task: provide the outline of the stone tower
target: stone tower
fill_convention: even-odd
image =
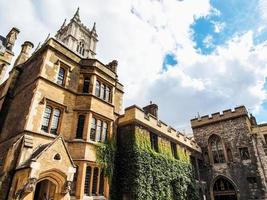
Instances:
[[[2,82],[6,72],[7,68],[11,63],[11,61],[14,55],[13,51],[13,47],[17,38],[18,33],[19,35],[19,31],[18,29],[13,27],[7,35],[8,36],[4,37],[0,35],[0,83]]]
[[[55,37],[58,40],[68,47],[68,48],[74,52],[79,54],[82,58],[95,58],[96,52],[96,45],[98,41],[97,36],[98,38],[98,36],[96,32],[96,26],[95,22],[91,30],[88,28],[82,23],[81,22],[79,14],[79,7],[73,17],[67,25],[66,24],[66,19],[63,23],[61,27],[58,31]]]

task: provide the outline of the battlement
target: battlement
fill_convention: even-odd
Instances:
[[[146,114],[144,110],[141,108],[135,105],[134,105],[125,109],[125,114],[120,117],[119,120],[119,125],[124,125],[134,123],[138,123],[144,125],[144,126],[154,130],[160,134],[158,135],[164,136],[162,137],[170,138],[175,141],[180,145],[196,151],[201,153],[201,148],[198,146],[193,137],[189,137],[183,134],[172,127],[168,125],[154,116],[150,114]]]
[[[223,111],[222,113],[218,112],[211,114],[211,116],[208,115],[202,116],[198,118],[191,119],[191,127],[194,128],[217,122],[226,120],[243,116],[248,116],[248,114],[247,110],[245,106],[241,106],[234,108],[234,110],[228,109]]]

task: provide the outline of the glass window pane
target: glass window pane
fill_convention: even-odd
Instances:
[[[106,87],[105,94],[105,99],[106,101],[110,101],[110,88],[108,87]]]
[[[107,123],[105,122],[103,122],[103,126],[102,135],[101,141],[104,142],[106,141],[107,135],[107,131],[108,127],[107,129]]]
[[[90,80],[87,76],[84,80],[83,87],[83,93],[89,93],[89,90]]]
[[[76,138],[82,139],[83,137],[83,131],[84,127],[85,117],[84,115],[79,115],[78,120],[77,128],[76,133]]]
[[[101,135],[102,125],[102,121],[101,120],[97,120],[97,124],[96,137],[96,141],[100,141],[101,139]]]
[[[102,168],[100,176],[99,191],[99,195],[103,196],[104,194],[104,171]]]
[[[55,134],[57,133],[58,126],[60,115],[60,111],[59,109],[55,109],[53,115],[53,117],[51,125],[50,133]]]
[[[104,99],[105,87],[105,85],[103,84],[101,84],[100,97],[102,99]]]
[[[42,131],[48,132],[49,121],[50,121],[52,109],[50,106],[46,106],[44,114],[43,119],[41,130],[44,130]]]
[[[84,188],[84,194],[88,195],[86,196],[91,196],[90,188],[91,186],[91,171],[92,171],[90,166],[87,166],[86,171],[85,181]]]
[[[100,82],[98,81],[96,81],[96,85],[95,94],[97,97],[100,97]]]
[[[65,73],[65,69],[61,67],[60,67],[58,75],[57,84],[62,85],[63,85],[64,81]]]
[[[93,176],[93,180],[92,193],[95,197],[96,196],[98,195],[97,189],[98,179],[99,174],[98,176],[99,170],[98,168],[94,168]]]
[[[94,118],[92,118],[91,126],[90,135],[90,140],[95,141],[96,139],[96,119]]]

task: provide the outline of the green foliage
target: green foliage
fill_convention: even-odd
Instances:
[[[114,138],[110,138],[106,143],[97,143],[96,148],[96,163],[102,167],[104,171],[104,175],[108,177],[109,179],[109,181],[111,181],[113,176],[114,165],[116,149],[116,142]]]
[[[175,159],[172,155],[171,150],[169,145],[163,141],[159,140],[159,144],[160,154],[151,149],[149,134],[145,130],[137,128],[133,128],[122,133],[123,135],[122,142],[118,146],[118,154],[116,166],[117,182],[115,183],[116,187],[112,186],[111,200],[122,200],[122,193],[128,195],[131,200],[196,200],[198,199],[195,186],[195,181],[192,176],[192,169],[189,160],[189,156],[181,150],[178,151],[179,159]]]

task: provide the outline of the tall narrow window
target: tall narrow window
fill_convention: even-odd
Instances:
[[[84,190],[84,194],[88,195],[86,196],[91,196],[90,190],[91,186],[91,172],[92,170],[90,166],[87,166],[86,171],[85,179]]]
[[[60,115],[60,110],[58,109],[54,109],[52,122],[51,125],[50,133],[55,134],[57,134],[58,127]]]
[[[83,115],[79,115],[78,120],[77,128],[76,133],[76,138],[81,139],[83,138],[83,132],[84,128],[85,116]]]
[[[83,89],[83,93],[89,93],[89,90],[90,80],[87,76],[85,79],[84,77]]]
[[[110,88],[107,86],[105,90],[105,101],[108,101],[109,103],[110,99]]]
[[[218,136],[213,135],[212,137],[211,135],[210,141],[210,145],[211,153],[213,158],[213,162],[216,163],[224,163],[225,161],[225,159],[223,147],[221,140]]]
[[[97,193],[97,186],[98,182],[99,170],[98,168],[94,168],[93,173],[93,179],[92,194],[95,196],[99,195]]]
[[[102,168],[100,176],[99,191],[99,195],[103,196],[104,194],[104,171]]]
[[[102,136],[101,141],[104,142],[106,141],[107,135],[107,124],[108,123],[104,122],[103,123]]]
[[[95,95],[98,97],[100,97],[100,83],[101,82],[97,81],[96,82]]]
[[[177,151],[177,147],[176,143],[172,142],[171,143],[171,149],[173,157],[177,159],[178,158]]]
[[[49,126],[49,122],[51,117],[52,107],[48,106],[46,106],[44,114],[43,119],[41,130],[46,131],[44,132],[48,132]]]
[[[96,141],[101,141],[101,135],[102,125],[102,121],[101,120],[97,120],[97,124],[96,137]]]
[[[264,138],[266,145],[267,143],[267,134],[264,134]]]
[[[64,85],[65,73],[65,69],[61,67],[60,67],[57,80],[57,84],[62,85]]]
[[[150,137],[151,147],[154,151],[159,152],[158,145],[158,136],[156,134],[152,133],[150,133]]]
[[[103,99],[104,99],[105,93],[105,85],[103,84],[101,84],[100,94],[100,98]]]
[[[91,126],[90,135],[90,140],[95,141],[96,139],[96,119],[94,118],[92,118]]]

